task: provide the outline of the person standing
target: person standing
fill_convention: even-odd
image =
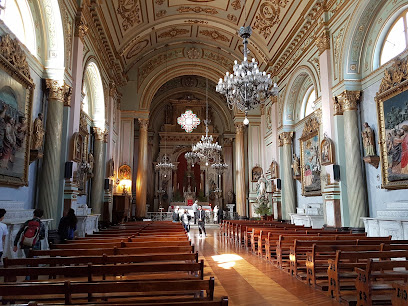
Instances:
[[[198,223],[197,222],[197,218],[198,204],[198,200],[196,200],[192,206],[194,217],[194,224]]]
[[[181,221],[179,219],[179,208],[180,207],[176,206],[173,212],[173,217],[172,215],[173,221],[173,222],[177,222]]]
[[[34,210],[32,219],[28,220],[22,225],[15,238],[14,243],[13,251],[17,252],[18,248],[18,244],[20,244],[20,247],[23,251],[26,257],[28,257],[30,249],[39,250],[41,249],[41,240],[45,238],[45,228],[44,224],[40,220],[43,215],[43,210],[38,208]]]
[[[205,222],[205,211],[203,210],[201,205],[199,205],[198,208],[197,214],[198,224],[199,232],[200,238],[203,232],[206,237]]]
[[[189,232],[190,228],[189,227],[189,221],[191,220],[191,216],[188,213],[187,209],[185,209],[183,215],[181,216],[181,220],[183,225],[186,232]]]
[[[77,217],[76,217],[74,209],[70,208],[66,216],[61,218],[58,229],[58,233],[60,237],[61,242],[65,242],[67,240],[73,240],[75,235],[74,234],[76,229],[77,223]]]
[[[214,224],[217,224],[218,222],[218,214],[219,210],[218,205],[215,205],[214,209],[213,210],[213,216]]]
[[[6,210],[4,209],[0,209],[0,248],[0,260],[3,254],[5,242],[6,237],[8,234],[8,232],[7,225],[3,223],[2,222],[6,213]]]

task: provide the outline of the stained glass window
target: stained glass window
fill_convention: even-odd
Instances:
[[[191,133],[200,123],[200,119],[196,116],[198,115],[194,114],[191,110],[186,110],[185,113],[181,114],[180,117],[177,118],[177,123],[182,126],[180,127],[183,129],[188,133]]]

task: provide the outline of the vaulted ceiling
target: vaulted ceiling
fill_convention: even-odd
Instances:
[[[108,0],[100,2],[101,20],[109,30],[109,35],[118,55],[120,56],[126,72],[146,61],[154,51],[162,48],[166,45],[178,45],[187,43],[193,43],[215,47],[232,55],[232,59],[242,57],[242,40],[237,34],[237,29],[245,23],[251,24],[254,32],[251,38],[249,48],[252,54],[261,64],[261,68],[266,67],[284,45],[291,39],[302,24],[307,20],[307,16],[312,6],[317,0],[270,0],[264,1],[254,0],[185,0]]]

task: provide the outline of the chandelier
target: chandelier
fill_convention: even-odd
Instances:
[[[217,175],[221,176],[228,168],[228,164],[221,162],[223,161],[219,161],[211,165],[211,168],[214,169],[217,174]]]
[[[185,157],[188,163],[192,165],[193,168],[195,164],[195,163],[199,162],[200,158],[199,160],[199,155],[197,153],[193,152],[187,152],[186,154],[185,152]]]
[[[278,95],[278,87],[272,80],[269,73],[259,71],[258,63],[252,57],[252,61],[248,61],[248,47],[247,49],[248,40],[252,33],[252,29],[249,25],[248,27],[240,27],[239,34],[243,41],[244,48],[243,51],[244,58],[240,65],[235,59],[233,69],[233,73],[226,72],[223,80],[221,77],[216,87],[216,91],[226,96],[228,104],[231,110],[235,107],[245,113],[245,117],[244,124],[248,125],[249,121],[247,115],[249,110],[253,109],[259,105],[264,103],[269,97]]]
[[[200,141],[195,145],[192,146],[192,151],[196,153],[201,160],[205,160],[207,167],[209,161],[210,161],[219,155],[221,151],[221,146],[216,141],[214,144],[212,135],[208,136],[208,125],[210,121],[208,119],[208,79],[206,79],[206,120],[204,120],[206,134],[202,136]]]

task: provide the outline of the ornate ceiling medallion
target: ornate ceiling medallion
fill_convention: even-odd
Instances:
[[[187,13],[191,12],[198,13],[217,14],[218,14],[218,11],[216,9],[212,8],[203,8],[198,6],[196,7],[188,7],[182,6],[177,9],[177,11],[180,13]]]
[[[218,40],[226,42],[229,42],[229,40],[226,36],[215,30],[209,31],[211,30],[203,30],[199,32],[201,33],[199,34],[205,35],[203,36],[209,37],[217,41]]]
[[[123,18],[122,26],[125,31],[127,30],[134,25],[140,23],[140,15],[139,17],[140,9],[139,2],[135,0],[119,0],[118,3],[117,13]]]
[[[280,21],[280,8],[285,8],[289,0],[285,0],[277,1],[275,0],[271,2],[266,2],[262,3],[260,7],[259,12],[256,17],[256,19],[253,28],[258,30],[260,34],[264,36],[265,39],[271,35],[271,28],[275,25]]]
[[[188,133],[191,133],[200,123],[201,122],[197,115],[195,114],[190,110],[186,110],[185,113],[181,114],[181,116],[177,118],[177,122],[181,127],[183,129]]]
[[[159,38],[163,38],[167,37],[174,38],[174,37],[189,33],[189,30],[185,29],[178,29],[175,27],[173,27],[173,28],[158,35]]]

